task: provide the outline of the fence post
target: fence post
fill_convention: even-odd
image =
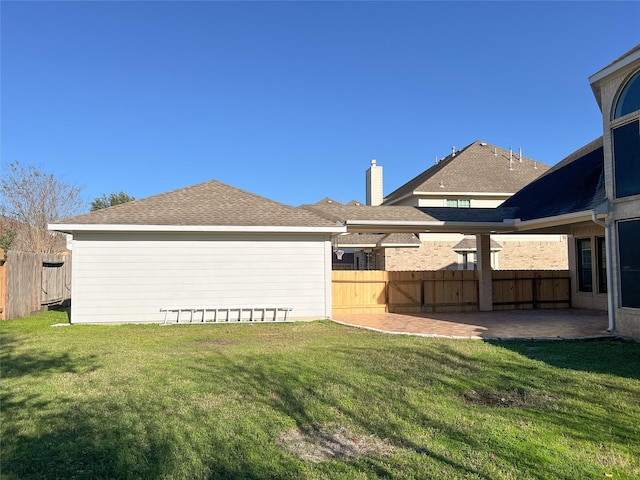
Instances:
[[[0,320],[6,320],[6,260],[2,259],[0,262]]]

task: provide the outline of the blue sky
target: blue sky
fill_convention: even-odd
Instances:
[[[326,196],[340,201],[365,200],[364,173],[374,157],[384,169],[384,190],[386,195],[451,152],[480,139],[552,165],[601,134],[601,117],[587,78],[640,42],[640,2],[480,2],[338,2],[99,1],[45,2],[2,0],[1,5],[1,161],[35,165],[68,183],[81,186],[86,202],[118,190],[140,198],[215,179],[290,205],[310,204]]]

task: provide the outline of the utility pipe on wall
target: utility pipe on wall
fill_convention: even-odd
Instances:
[[[607,276],[607,284],[608,316],[609,322],[608,331],[612,333],[615,329],[615,307],[613,297],[613,286],[612,255],[611,236],[610,231],[611,225],[598,219],[595,211],[592,211],[592,221],[605,229],[606,262]]]

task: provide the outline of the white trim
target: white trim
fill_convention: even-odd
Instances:
[[[611,74],[623,68],[640,59],[640,49],[627,56],[621,58],[604,68],[592,75],[588,79],[590,84],[594,85],[592,84],[601,80]]]
[[[133,224],[129,225],[119,224],[49,224],[47,229],[51,230],[70,233],[81,231],[111,232],[222,232],[276,233],[342,233],[347,231],[345,227],[338,225],[330,227],[281,226],[235,226],[213,225],[143,225]]]
[[[587,221],[591,221],[593,212],[598,213],[596,209],[592,210],[577,212],[555,216],[523,221],[516,219],[515,222],[516,231],[525,231],[548,227],[559,226]],[[607,216],[604,214],[600,214],[602,217]]]
[[[453,232],[460,233],[464,232],[483,233],[512,232],[514,229],[514,221],[509,219],[502,222],[458,222],[436,221],[411,221],[383,220],[379,221],[375,220],[346,220],[344,224],[350,232],[358,232],[362,233],[371,232],[379,233],[381,229],[387,233],[401,233],[432,232],[436,231],[443,232]]]

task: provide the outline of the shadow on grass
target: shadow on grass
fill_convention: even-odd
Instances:
[[[584,407],[603,402],[599,392],[575,386],[581,382],[575,375],[559,374],[554,363],[533,362],[514,347],[541,346],[545,348],[528,353],[550,357],[564,352],[558,343],[549,345],[498,343],[499,350],[475,341],[463,349],[457,342],[420,340],[378,341],[355,335],[356,342],[310,343],[302,350],[280,348],[279,353],[254,352],[242,342],[223,342],[219,331],[202,330],[194,347],[155,357],[156,363],[147,367],[153,380],[131,375],[144,386],[131,386],[115,377],[93,386],[92,397],[77,395],[71,398],[41,396],[32,388],[23,394],[19,386],[2,398],[3,427],[2,466],[3,479],[66,478],[117,479],[194,478],[261,479],[272,478],[405,478],[592,478],[601,473],[569,456],[572,466],[559,472],[565,457],[543,444],[544,440],[518,441],[504,432],[507,426],[527,422],[542,425],[556,436],[606,443],[613,448],[633,441],[637,425],[622,414]],[[339,423],[361,435],[375,435],[390,442],[403,452],[392,458],[364,457],[337,462],[304,463],[284,453],[276,444],[277,436],[293,425],[304,433],[329,423]],[[3,375],[7,356],[13,377],[56,377],[56,373],[82,374],[97,366],[95,357],[77,358],[64,354],[43,356],[19,354],[9,338],[9,350],[3,352]],[[545,389],[558,401],[550,407],[502,409],[492,422],[486,420],[491,409],[467,403],[463,394],[471,389],[496,390],[516,387],[533,392]],[[491,459],[495,453],[506,472],[492,470]],[[168,334],[167,342],[179,340],[179,329],[173,338]],[[587,354],[579,349],[564,356]],[[625,355],[615,354],[614,361],[621,361]]]
[[[550,369],[510,354],[499,359],[463,353],[443,342],[434,348],[414,349],[354,348],[334,349],[330,352],[309,351],[310,358],[324,358],[324,362],[315,364],[306,360],[284,361],[266,356],[240,359],[224,358],[222,362],[197,367],[203,376],[213,378],[227,375],[240,396],[254,399],[292,420],[300,431],[310,433],[318,425],[340,419],[361,435],[374,434],[413,454],[429,457],[429,461],[457,476],[492,479],[490,471],[465,461],[464,456],[478,454],[490,459],[493,452],[524,478],[549,478],[548,469],[557,469],[555,463],[562,456],[534,440],[534,444],[509,438],[502,430],[512,426],[516,432],[523,422],[544,425],[568,438],[591,443],[596,437],[614,447],[627,445],[637,434],[636,425],[623,415],[612,415],[608,409],[589,408],[603,401],[601,392],[583,388],[581,379],[559,378],[550,383]],[[460,418],[483,418],[488,407],[470,404],[463,395],[471,389],[494,391],[521,390],[537,400],[512,408],[499,408],[487,430],[472,428]],[[394,476],[386,459],[367,458],[356,462],[363,468],[368,464],[368,474],[379,476]],[[577,468],[584,479],[596,474],[595,466],[575,462],[572,475],[557,474],[557,478],[572,478]],[[394,367],[375,368],[374,361],[389,355],[404,359]],[[423,403],[416,399],[422,385],[424,389],[444,389],[443,393]],[[607,385],[611,391],[617,390],[632,398],[640,392]],[[411,432],[416,429],[430,434],[420,442]],[[452,418],[441,415],[448,408],[458,411]]]
[[[208,437],[206,443],[185,445],[185,433],[174,423],[170,429],[161,420],[148,418],[144,405],[138,404],[123,411],[122,406],[116,404],[100,405],[99,410],[111,410],[114,414],[110,416],[95,412],[91,405],[76,404],[60,413],[39,419],[39,425],[46,425],[47,432],[29,434],[18,431],[7,431],[3,450],[2,479],[47,479],[51,478],[102,479],[212,478],[239,479],[279,478],[268,474],[262,465],[245,457],[235,446],[233,439],[213,436]],[[234,455],[226,454],[231,449]],[[186,430],[192,426],[185,425]]]
[[[487,341],[487,343],[516,352],[528,358],[546,363],[555,367],[602,374],[608,374],[631,379],[640,379],[640,343],[619,339],[596,339],[592,340],[519,342]]]
[[[11,334],[2,334],[0,354],[1,377],[5,379],[27,376],[39,376],[54,373],[69,373],[93,371],[98,368],[97,355],[72,356],[69,352],[53,353],[36,350],[32,353],[19,352],[20,340]]]

